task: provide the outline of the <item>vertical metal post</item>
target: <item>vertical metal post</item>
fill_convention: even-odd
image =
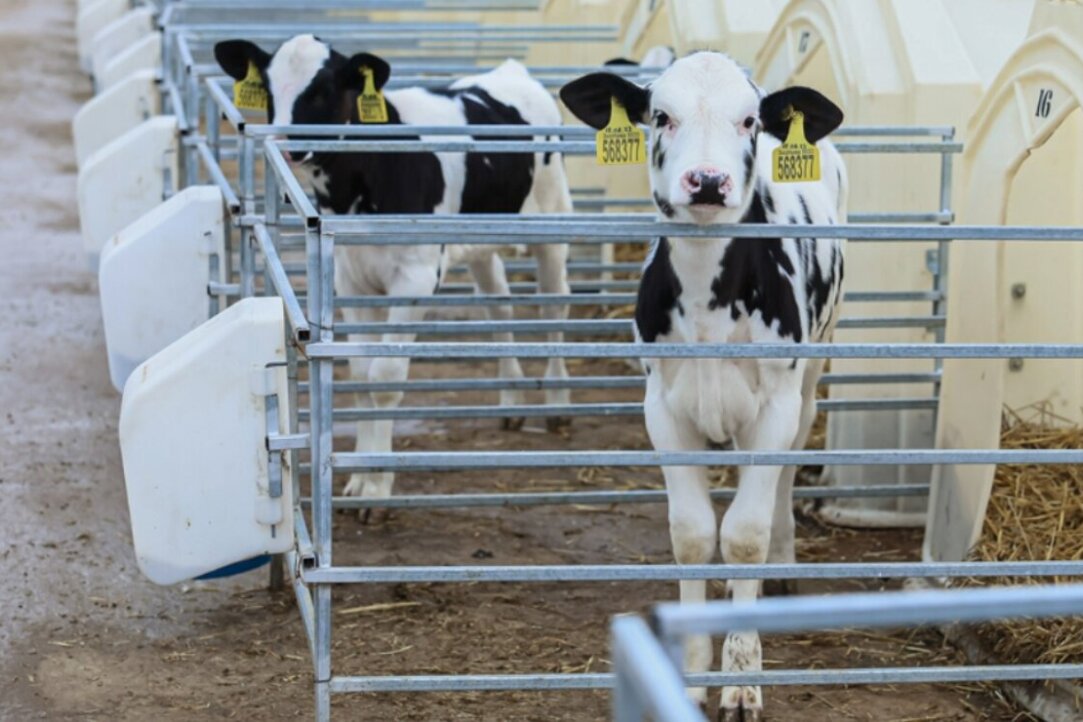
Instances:
[[[239,169],[241,188],[241,198],[245,214],[255,213],[254,181],[255,147],[255,138],[242,130],[240,141]]]
[[[216,162],[220,163],[221,159],[220,146],[220,120],[221,114],[216,102],[211,96],[207,95],[205,98],[204,115],[205,131],[208,146]]]
[[[240,200],[246,214],[256,213],[256,139],[246,134],[240,137]],[[256,264],[252,257],[251,240],[243,224],[240,233],[240,298],[247,298],[252,295],[256,280]]]
[[[934,289],[937,293],[937,299],[933,302],[932,314],[937,315],[946,314],[947,302],[950,241],[937,242],[936,261],[936,271],[934,275]],[[952,194],[953,172],[953,153],[941,152],[941,163],[939,209],[940,213],[949,215],[940,221],[940,225],[948,225],[953,221]],[[946,324],[935,329],[935,339],[937,343],[944,343],[946,336]],[[934,384],[934,396],[939,399],[942,384],[939,379]],[[951,142],[955,135],[954,128],[949,133],[945,133],[942,139],[945,143]],[[943,367],[943,359],[936,359],[934,367],[940,373]],[[936,415],[934,415],[933,423],[935,435]]]
[[[281,215],[280,193],[277,176],[271,167],[266,167],[265,172],[264,215],[268,232],[276,249],[279,249],[280,232],[279,223]]]
[[[204,113],[205,130],[208,146],[215,161],[220,163],[220,135],[219,120],[220,112],[213,98],[209,96],[205,97]],[[211,260],[210,278],[223,284],[230,283],[229,270],[229,264],[231,223],[226,223],[223,229],[225,258],[220,258],[212,253]],[[221,310],[218,296],[212,294],[210,316],[213,317]]]
[[[200,93],[194,67],[188,66],[185,70],[185,86],[186,96],[184,109],[187,117],[188,133],[191,137],[199,136],[200,114]],[[185,160],[186,174],[185,183],[187,187],[199,184],[199,161],[197,147],[193,144],[188,144],[186,148],[186,156]]]
[[[253,241],[249,227],[242,227],[239,231],[238,235],[240,243],[239,247],[241,272],[240,294],[241,298],[247,298],[254,295],[254,282],[255,270]]]
[[[217,253],[211,253],[208,258],[209,270],[208,278],[219,283],[224,283],[227,281],[221,273],[222,262]],[[221,311],[219,299],[221,297],[216,293],[210,293],[208,288],[208,318],[212,318]]]
[[[616,667],[612,701],[612,717],[614,722],[642,722],[644,715],[644,711],[638,699],[632,686],[634,684],[620,668]]]
[[[265,173],[265,202],[264,215],[267,220],[269,233],[277,251],[279,234],[278,230],[279,212],[277,179],[273,170]],[[269,585],[270,591],[279,591],[285,588],[284,571],[284,555],[278,554],[271,559]],[[263,295],[273,294],[273,285],[270,275],[270,268],[264,258],[264,276]],[[292,330],[287,327],[285,337],[286,349],[293,349]],[[289,412],[294,415],[292,403]]]
[[[169,74],[173,71],[172,62],[173,50],[172,45],[175,40],[176,33],[163,24],[161,25],[162,37],[162,51],[161,66],[163,73]],[[166,102],[164,95],[163,96],[163,102]]]
[[[332,415],[333,397],[333,359],[322,358],[310,363],[310,418],[313,534],[317,563],[321,569],[332,565],[332,468],[331,464],[333,423]],[[334,272],[333,235],[322,232],[317,223],[317,228],[306,229],[309,280],[308,299],[310,323],[317,328],[321,342],[333,341],[333,276]],[[330,719],[331,638],[332,626],[331,612],[332,588],[329,584],[315,584],[314,588],[315,602],[315,678],[316,718],[322,722]]]
[[[255,139],[246,134],[241,136],[240,157],[240,179],[242,191],[243,213],[248,214],[255,213],[254,172],[255,156]],[[254,294],[254,262],[251,241],[246,228],[242,227],[239,234],[240,240],[240,277],[241,297],[245,298]]]

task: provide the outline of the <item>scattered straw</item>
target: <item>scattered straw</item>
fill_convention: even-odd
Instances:
[[[1083,560],[1083,468],[1072,465],[1014,465],[998,467],[981,537],[971,558],[978,561]],[[1056,618],[1039,621],[1015,621],[983,625],[976,630],[982,641],[998,660],[1010,663],[1039,663],[1046,664],[1083,663],[1083,620]],[[1053,415],[1045,408],[1033,407],[1020,412],[1006,412],[1002,430],[1001,447],[1008,449],[1083,449],[1083,429]],[[961,582],[968,586],[1016,584],[1064,583],[1070,579],[971,578]]]
[[[421,606],[421,603],[416,601],[402,601],[404,602],[382,603],[378,603],[355,607],[340,609],[337,613],[341,615],[347,615],[360,614],[398,609]]]

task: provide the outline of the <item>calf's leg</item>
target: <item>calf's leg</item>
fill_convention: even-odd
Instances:
[[[567,266],[568,246],[564,244],[550,244],[534,247],[534,253],[538,266],[538,284],[540,293],[547,294],[566,295],[571,292],[567,279]],[[553,357],[548,360],[545,376],[548,379],[567,379],[568,374],[564,358]],[[569,307],[565,304],[541,306],[540,314],[543,319],[554,321],[567,320]],[[545,394],[546,405],[566,405],[570,403],[570,391],[566,389],[546,389]],[[570,418],[566,417],[550,416],[547,420],[547,426],[550,431],[557,431],[570,425]],[[547,334],[550,343],[564,343],[564,333],[557,331]]]
[[[433,294],[436,284],[436,270],[432,267],[417,266],[403,269],[388,289],[388,296],[426,296]],[[395,477],[389,472],[357,473],[348,486],[345,493],[365,498],[389,498]],[[408,378],[410,359],[406,357],[379,357],[370,359],[367,380],[373,383],[401,383]],[[368,429],[372,432],[358,438],[358,451],[378,454],[392,451],[393,419],[378,419],[370,422]],[[388,323],[404,323],[420,321],[424,318],[425,310],[422,306],[392,307],[387,314]],[[370,394],[373,409],[390,410],[397,408],[403,397],[403,391],[377,391]],[[380,340],[384,343],[412,343],[417,335],[412,333],[385,333]],[[362,520],[368,519],[370,510],[361,509]]]
[[[768,563],[790,564],[796,562],[795,547],[795,526],[792,493],[797,466],[787,466],[782,469],[771,530],[771,541],[767,559]],[[816,417],[816,387],[823,370],[823,360],[810,360],[804,378],[799,427],[792,449],[800,451],[804,448]],[[768,592],[768,583],[765,582],[765,593],[796,593],[798,585],[792,580],[773,580],[780,583],[770,585],[772,591]]]
[[[547,160],[539,153],[535,158],[537,172],[531,200],[524,207],[524,212],[530,210],[533,203],[541,213],[568,214],[573,213],[573,205],[561,155],[553,154]],[[538,287],[540,293],[566,295],[570,293],[567,277],[568,244],[552,244],[530,247],[538,265]],[[568,304],[540,306],[540,317],[546,320],[561,321],[568,318]],[[547,379],[564,379],[569,376],[563,358],[550,358],[545,375]],[[544,393],[547,405],[566,405],[570,403],[570,391],[566,389],[549,389]],[[546,424],[551,431],[556,431],[571,424],[568,417],[549,417]],[[562,343],[564,339],[563,333],[549,333],[548,340],[553,343]]]
[[[674,555],[678,564],[702,564],[710,562],[714,552],[716,541],[716,518],[711,504],[707,474],[703,467],[663,467],[668,499],[669,528]],[[693,451],[706,449],[705,438],[689,424],[674,417],[663,404],[648,376],[648,390],[645,405],[646,424],[652,444],[658,451]],[[702,672],[708,670],[713,656],[710,636],[696,636],[685,639],[685,669],[689,672]],[[706,582],[702,580],[679,581],[680,603],[703,603],[706,599]],[[689,695],[702,706],[706,705],[707,689],[702,687],[689,689]]]
[[[505,296],[511,294],[503,261],[497,253],[483,253],[468,259],[470,269],[479,289],[485,294]],[[523,371],[517,358],[499,358],[498,363],[498,373],[501,378],[518,379],[523,378]],[[524,404],[524,394],[521,390],[507,389],[500,391],[500,406],[505,407]],[[509,305],[487,306],[487,314],[490,319],[496,321],[510,321],[513,317],[513,308]],[[505,417],[502,422],[503,428],[515,430],[521,428],[524,422],[524,417]],[[511,343],[515,340],[511,332],[492,334],[492,340],[501,343]]]
[[[349,496],[363,495],[363,488],[390,484],[390,474],[383,472],[354,472],[345,487],[344,493]],[[386,321],[386,310],[378,308],[344,308],[343,313],[344,320],[348,323],[367,323]],[[362,420],[356,423],[355,451],[359,453],[371,452],[376,434],[376,421]],[[370,356],[349,358],[350,377],[352,381],[363,382],[369,381],[369,371],[373,360]],[[368,392],[355,393],[355,402],[360,409],[372,409],[374,405],[372,395]],[[380,334],[352,334],[348,337],[351,342],[366,343],[375,343],[381,340]],[[363,519],[368,517],[363,509],[362,513]]]
[[[771,529],[781,482],[781,467],[749,466],[740,469],[736,496],[723,518],[719,536],[722,555],[727,564],[762,564],[766,562],[771,539]],[[798,431],[801,402],[799,389],[777,391],[765,404],[758,418],[738,435],[739,445],[746,450],[786,450],[792,447]],[[723,672],[756,671],[762,669],[762,653],[759,635],[754,631],[729,633],[723,644],[722,667]],[[760,686],[723,686],[721,700],[721,719],[727,722],[758,720],[762,718],[763,700]],[[754,602],[759,594],[760,584],[759,580],[731,580],[729,584],[734,604]]]

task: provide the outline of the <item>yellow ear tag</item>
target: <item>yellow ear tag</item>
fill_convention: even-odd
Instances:
[[[236,108],[251,110],[266,110],[268,105],[268,94],[255,63],[249,61],[246,77],[242,80],[234,82],[233,101]]]
[[[374,74],[372,69],[368,67],[363,67],[359,70],[364,77],[363,89],[357,100],[357,106],[359,117],[362,123],[388,123],[388,116],[385,101],[382,93],[375,88]]]
[[[599,165],[619,165],[644,163],[646,158],[644,133],[630,121],[626,109],[613,97],[611,103],[611,115],[608,125],[596,134],[596,160]]]
[[[817,181],[821,179],[820,156],[819,148],[808,142],[805,133],[803,112],[791,111],[790,124],[787,137],[783,144],[772,152],[772,181],[781,183]]]

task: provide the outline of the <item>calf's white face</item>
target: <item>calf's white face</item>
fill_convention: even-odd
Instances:
[[[631,119],[649,125],[649,175],[654,202],[662,215],[674,221],[702,224],[740,222],[749,207],[755,191],[755,171],[759,134],[764,131],[784,140],[794,110],[805,115],[806,138],[814,144],[841,124],[843,112],[817,91],[796,86],[766,96],[735,61],[722,53],[698,52],[674,62],[649,87],[641,87],[610,73],[594,73],[562,87],[561,97],[567,107],[583,121],[599,130],[609,122],[611,98],[625,106]]]
[[[286,42],[276,51],[266,69],[270,94],[273,99],[273,116],[270,121],[276,125],[290,125],[293,121],[294,108],[303,93],[318,85],[317,76],[324,70],[331,55],[331,48],[311,35],[299,35]]]
[[[386,61],[367,53],[360,53],[347,57],[333,50],[329,45],[310,34],[301,34],[283,43],[272,55],[247,40],[231,40],[219,42],[215,47],[215,56],[221,67],[236,80],[244,79],[251,64],[258,70],[262,83],[268,90],[268,118],[275,125],[306,124],[345,124],[355,115],[354,102],[363,85],[362,68],[372,69],[375,89],[381,89],[390,77],[390,67]],[[312,153],[302,153],[307,159]]]
[[[726,222],[742,215],[750,198],[759,121],[760,92],[737,65],[725,56],[713,53],[699,53],[675,62],[651,85],[649,112],[650,138],[649,171],[652,188],[659,198],[673,208],[675,220],[702,222]]]

